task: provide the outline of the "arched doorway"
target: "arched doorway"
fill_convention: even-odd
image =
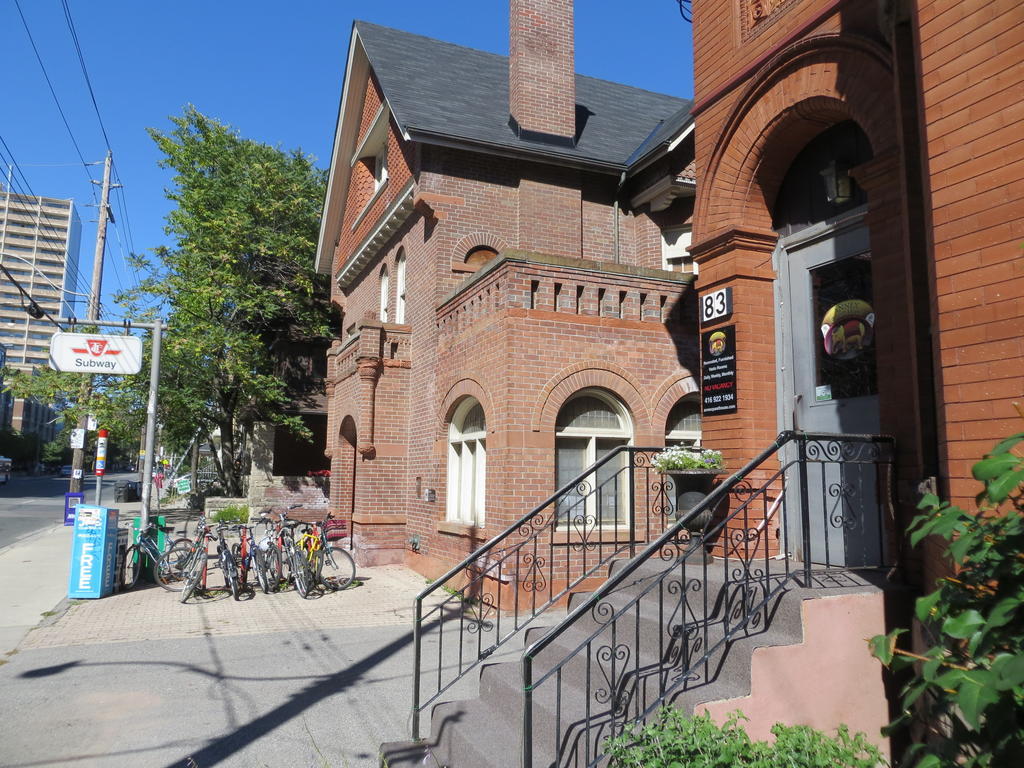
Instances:
[[[357,430],[355,420],[350,416],[346,416],[342,422],[340,430],[339,453],[339,476],[336,484],[332,483],[332,487],[337,487],[339,496],[339,507],[341,514],[348,522],[350,534],[349,541],[351,546],[354,539],[353,520],[355,512],[356,495],[357,445]]]
[[[866,222],[867,198],[848,171],[872,158],[868,139],[854,121],[844,121],[828,129],[804,146],[786,173],[773,208],[773,227],[780,235],[774,256],[777,271],[776,346],[781,358],[778,383],[781,420],[785,428],[814,433],[878,434],[880,427],[875,329],[876,313],[869,232]],[[877,469],[870,462],[808,464],[804,477],[811,552],[801,552],[812,561],[853,567],[875,561],[881,523],[871,499],[853,499],[865,489],[877,488]],[[791,541],[802,541],[799,515],[789,517]],[[795,468],[788,487],[801,487]]]
[[[875,308],[868,229],[864,221],[867,199],[848,171],[872,157],[867,137],[852,120],[833,126],[808,143],[792,163],[782,183],[773,211],[773,228],[781,235],[775,252],[780,299],[777,303],[777,349],[782,351],[783,362],[780,386],[783,425],[788,428],[816,432],[875,433],[879,431],[878,388],[875,349]]]

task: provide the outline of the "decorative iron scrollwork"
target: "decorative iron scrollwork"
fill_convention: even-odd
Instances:
[[[493,628],[493,622],[488,618],[492,613],[496,613],[496,607],[494,596],[489,593],[484,593],[480,597],[464,601],[465,615],[469,622],[466,628],[469,633],[474,634],[478,632],[490,632]]]
[[[538,593],[544,590],[547,585],[546,579],[542,570],[546,560],[531,553],[525,553],[522,558],[522,562],[526,569],[525,573],[520,581],[520,585],[524,591]]]
[[[852,530],[858,526],[858,516],[854,510],[854,505],[850,503],[852,498],[857,495],[856,489],[852,484],[843,482],[830,483],[827,489],[828,496],[836,500],[828,517],[830,525],[835,528],[842,528],[846,530]]]
[[[576,551],[592,551],[598,546],[598,542],[591,539],[591,535],[594,533],[598,526],[598,519],[596,515],[590,514],[576,514],[571,520],[571,527],[579,536],[579,540],[573,540],[571,546]]]
[[[610,710],[613,715],[618,716],[622,715],[628,707],[629,697],[624,684],[628,670],[628,664],[631,654],[630,648],[625,643],[620,643],[614,646],[609,645],[598,648],[595,656],[607,687],[598,687],[593,694],[595,700],[600,704],[610,704]]]

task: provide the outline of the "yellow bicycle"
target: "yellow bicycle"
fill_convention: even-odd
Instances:
[[[309,523],[296,540],[296,547],[305,557],[306,572],[309,577],[310,586],[317,584],[330,591],[345,589],[354,581],[356,567],[351,554],[340,546],[332,541],[328,534],[329,530],[336,530],[337,524],[331,524],[332,516],[329,512],[322,522]]]

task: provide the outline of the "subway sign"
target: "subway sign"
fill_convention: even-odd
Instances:
[[[142,338],[130,335],[87,334],[59,332],[51,336],[49,365],[52,369],[64,372],[95,373],[113,375],[122,375],[139,373],[142,365]]]

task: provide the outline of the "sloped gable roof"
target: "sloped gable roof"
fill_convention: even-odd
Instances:
[[[692,101],[577,74],[576,87],[578,138],[575,148],[521,140],[509,125],[508,58],[358,20],[354,27],[401,131],[413,138],[426,141],[433,137],[517,152],[536,153],[582,163],[624,168],[641,146],[651,147],[651,140],[688,116]]]

